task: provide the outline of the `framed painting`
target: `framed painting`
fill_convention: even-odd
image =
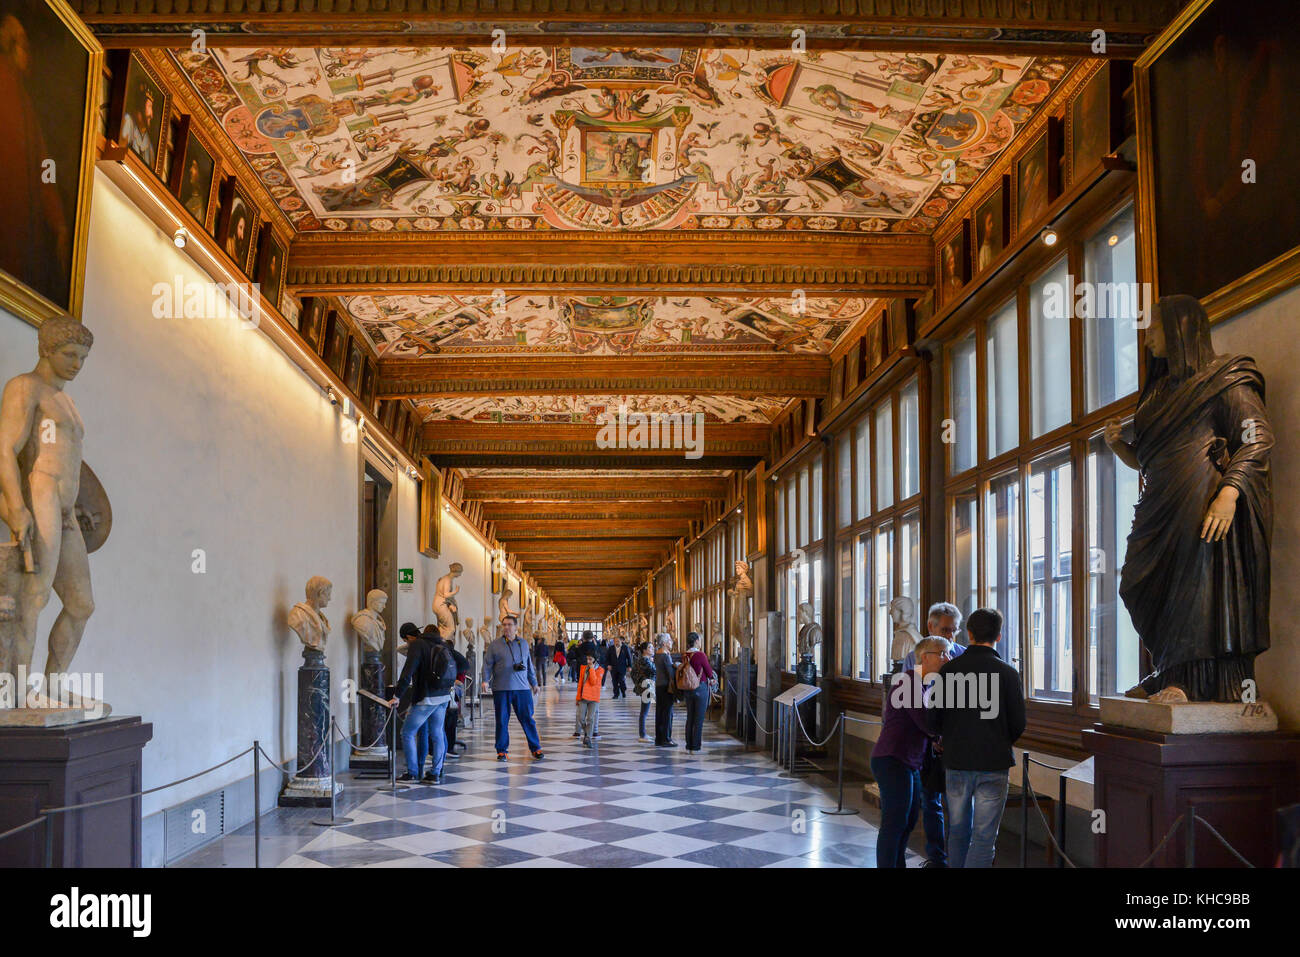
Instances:
[[[197,135],[191,123],[185,133],[181,165],[173,170],[172,177],[174,184],[173,190],[182,206],[193,218],[200,227],[207,231],[216,169],[216,164],[212,154]]]
[[[322,300],[316,297],[308,297],[303,300],[303,304],[299,317],[299,333],[302,340],[309,350],[319,355],[319,345],[322,332],[324,313],[324,308]]]
[[[1066,118],[1066,134],[1068,166],[1068,180],[1072,185],[1101,164],[1101,159],[1112,152],[1111,64],[1107,62],[1085,83],[1083,88],[1070,102]]]
[[[286,264],[284,247],[269,226],[265,225],[260,229],[256,271],[256,280],[259,285],[261,298],[264,303],[269,302],[278,313],[280,309],[280,301],[283,290]]]
[[[367,356],[364,363],[364,367],[361,378],[360,393],[360,400],[365,410],[374,414],[375,403],[377,388],[377,363],[374,358]]]
[[[581,185],[592,187],[627,186],[654,182],[657,130],[653,128],[632,129],[583,129],[581,151]]]
[[[421,491],[419,517],[419,551],[427,557],[437,557],[440,550],[442,503],[442,475],[426,458],[421,461]]]
[[[245,275],[250,271],[257,224],[257,216],[251,201],[233,175],[227,179],[223,187],[220,210],[215,237],[221,247]]]
[[[1139,231],[1144,280],[1152,282],[1156,296],[1182,293],[1201,299],[1212,319],[1222,319],[1300,281],[1300,203],[1296,202],[1294,171],[1300,167],[1300,137],[1295,134],[1299,110],[1294,91],[1300,88],[1300,21],[1290,0],[1257,0],[1245,17],[1239,5],[1220,0],[1193,0],[1134,64],[1139,161]]]
[[[327,366],[337,375],[341,377],[343,367],[346,357],[346,346],[348,339],[348,328],[337,311],[331,309],[326,324],[325,339],[321,356]]]
[[[396,433],[396,417],[398,402],[394,400],[381,400],[379,403],[379,417],[381,426],[391,435],[395,437]]]
[[[1053,160],[1050,144],[1051,140],[1046,131],[1016,161],[1014,187],[1015,232],[1020,235],[1040,221],[1045,216],[1051,201],[1049,185]]]
[[[1009,210],[1009,176],[1003,175],[993,191],[976,209],[974,221],[974,254],[973,273],[978,276],[998,257],[1008,244],[1010,219]]]
[[[350,338],[348,345],[347,356],[344,369],[343,378],[344,386],[356,397],[360,398],[360,383],[364,359],[363,349],[359,341],[355,338]]]
[[[168,120],[168,100],[157,76],[141,57],[133,53],[124,55],[117,68],[121,75],[121,85],[114,98],[117,109],[110,111],[110,128],[115,128],[118,143],[136,155],[144,165],[157,174],[160,169]]]
[[[938,281],[939,304],[942,309],[957,299],[962,289],[970,278],[970,221],[963,219],[952,235],[937,245],[936,252],[937,257],[936,274]]]
[[[0,107],[7,119],[0,143],[0,210],[4,210],[0,239],[0,306],[35,325],[59,314],[81,315],[86,250],[104,55],[99,43],[62,0],[4,0],[0,31],[0,73],[5,91]]]

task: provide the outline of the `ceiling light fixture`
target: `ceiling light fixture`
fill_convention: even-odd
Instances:
[[[1119,239],[1118,235],[1113,234],[1107,239],[1108,246],[1113,247],[1118,243]]]
[[[177,229],[172,238],[174,245],[178,248],[185,248],[189,237],[188,231],[183,227]]]
[[[1051,247],[1056,245],[1060,237],[1054,228],[1046,227],[1040,234],[1040,238],[1044,245]]]

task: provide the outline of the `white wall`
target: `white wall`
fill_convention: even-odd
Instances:
[[[1296,317],[1300,310],[1300,288],[1294,288],[1214,327],[1213,340],[1216,351],[1222,354],[1243,354],[1253,356],[1266,380],[1266,404],[1276,443],[1271,459],[1274,517],[1271,568],[1271,649],[1256,660],[1260,699],[1274,705],[1283,729],[1300,729],[1300,638],[1297,634],[1297,616],[1290,589],[1300,578],[1300,458],[1300,438],[1294,425],[1300,421],[1300,383],[1295,376],[1300,364],[1300,342],[1296,335]]]
[[[218,763],[259,739],[275,758],[296,752],[296,671],[301,645],[285,623],[309,576],[323,574],[334,583],[327,661],[333,669],[336,714],[342,677],[349,672],[356,641],[345,621],[357,608],[358,445],[342,442],[339,417],[314,384],[260,333],[227,319],[154,319],[152,285],[176,275],[197,283],[207,278],[104,177],[96,173],[88,251],[84,319],[96,342],[81,375],[68,388],[86,424],[85,457],[108,492],[113,511],[112,535],[90,559],[96,608],[72,667],[105,675],[105,698],[119,715],[137,714],[153,724],[154,737],[143,753],[144,787],[150,788]],[[36,330],[10,315],[0,314],[0,380],[31,369],[36,360]],[[143,800],[146,815],[249,774],[252,764],[245,761]],[[44,638],[60,604],[54,597],[43,616],[34,665],[45,662]],[[206,575],[191,571],[195,548],[206,552]]]

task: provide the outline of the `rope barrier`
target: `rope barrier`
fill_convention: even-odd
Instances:
[[[747,694],[741,695],[736,685],[724,676],[722,679],[739,701],[743,701],[745,709],[753,720],[756,727],[762,734],[767,735],[773,734],[773,730],[763,727],[756,714]]]
[[[831,731],[823,741],[819,742],[813,740],[803,724],[801,714],[799,713],[800,709],[796,706],[795,713],[798,725],[808,743],[813,747],[818,748],[823,747],[835,734],[840,725],[840,719],[838,716],[832,727]]]
[[[40,816],[26,823],[1,833],[0,834],[0,840],[28,829],[46,821],[45,816]]]
[[[1148,858],[1138,865],[1138,869],[1147,867],[1158,855],[1177,830],[1182,826],[1183,820],[1181,816],[1176,818],[1173,825]]]
[[[1053,830],[1049,825],[1038,802],[1038,796],[1034,790],[1027,774],[1024,778],[1025,785],[1032,800],[1032,804],[1042,823],[1048,838],[1052,846],[1068,867],[1076,869],[1078,868],[1057,842]],[[1020,835],[1022,842],[1026,842],[1028,838],[1028,833]]]
[[[883,721],[878,721],[859,718],[844,713],[845,720],[850,721],[854,721],[858,723],[870,725],[879,725],[883,726]]]
[[[287,770],[287,765],[296,759],[296,755],[292,756],[288,759],[282,762],[276,762],[271,757],[259,744],[258,749],[271,765],[290,777],[292,776]],[[321,746],[313,756],[301,766],[304,768],[311,767],[325,750],[329,743],[328,734],[326,740],[322,742]]]
[[[1065,772],[1073,769],[1070,767],[1059,767],[1042,762],[1035,759],[1027,753],[1024,754],[1025,759],[1031,763],[1044,768],[1060,772]]]
[[[336,719],[332,716],[331,720],[334,724],[336,729],[348,744],[358,750],[369,750],[379,745],[384,739],[389,720],[391,720],[392,713],[392,709],[386,709],[385,714],[385,719],[381,728],[379,734],[371,744],[363,748],[354,744],[352,740],[352,735],[343,733],[338,727]]]
[[[1194,820],[1205,826],[1216,839],[1238,860],[1247,867],[1252,869],[1255,867],[1224,839],[1224,837],[1205,819],[1201,817],[1193,811]]]

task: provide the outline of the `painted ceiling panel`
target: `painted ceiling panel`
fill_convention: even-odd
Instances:
[[[496,423],[528,422],[581,423],[597,424],[638,413],[691,416],[702,413],[705,422],[746,422],[769,423],[779,414],[788,400],[781,397],[744,398],[728,395],[502,395],[498,396],[443,397],[418,401],[414,405],[426,421],[451,420]]]
[[[299,231],[532,230],[929,231],[1032,116],[1074,63],[1069,58],[815,51],[796,53],[744,49],[506,48],[221,48],[172,55]]]

